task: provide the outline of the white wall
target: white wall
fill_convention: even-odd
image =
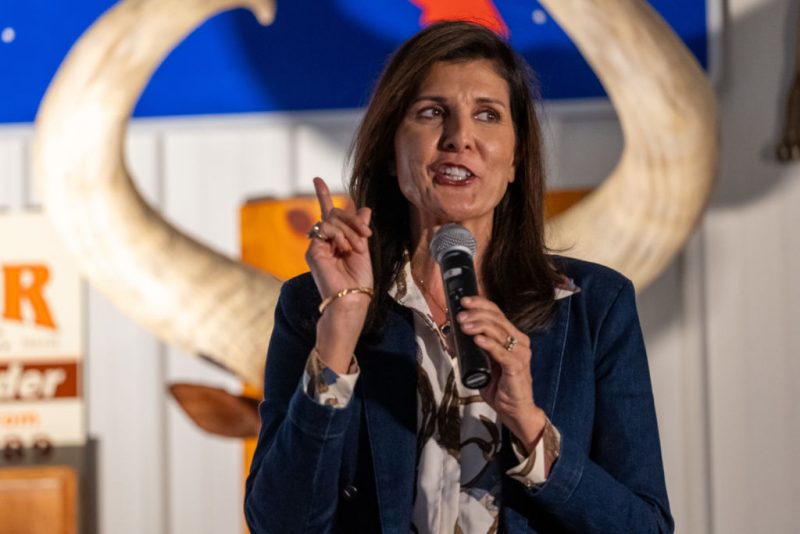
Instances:
[[[795,233],[800,226],[800,169],[797,164],[780,166],[771,158],[782,127],[786,93],[794,67],[793,61],[798,12],[796,2],[739,0],[731,3],[732,26],[728,52],[730,59],[728,76],[722,92],[723,128],[723,156],[720,183],[703,229],[705,248],[705,284],[708,378],[711,448],[712,505],[714,526],[717,532],[796,532],[796,503],[800,497],[800,469],[795,459],[800,441],[800,411],[793,391],[800,382],[800,282],[797,277],[800,260],[800,237]]]
[[[800,380],[800,283],[800,239],[794,232],[800,225],[800,168],[796,165],[778,166],[769,155],[778,137],[793,58],[795,10],[788,0],[728,0],[724,77],[719,84],[723,148],[720,180],[705,219],[686,249],[657,281],[640,295],[640,310],[647,337],[671,501],[680,533],[793,533],[793,506],[800,496],[800,468],[794,458],[800,442],[800,413],[791,393]],[[208,436],[194,427],[165,392],[172,381],[192,381],[238,389],[237,382],[211,366],[164,346],[119,313],[103,297],[87,287],[89,314],[87,389],[90,434],[99,440],[100,531],[118,533],[241,532],[241,448],[238,442]],[[357,119],[355,112],[136,122],[128,139],[128,159],[145,195],[178,225],[231,255],[238,254],[238,208],[247,197],[310,192],[310,178],[319,174],[340,188],[343,155]],[[547,130],[552,182],[559,186],[597,184],[613,166],[623,143],[616,120],[608,116],[566,116],[550,110]],[[30,127],[0,127],[0,208],[15,209],[37,204],[29,174]]]

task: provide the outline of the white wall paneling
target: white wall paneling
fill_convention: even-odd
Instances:
[[[551,106],[544,108],[542,129],[545,148],[548,174],[548,187],[555,189],[563,189],[593,187],[610,174],[619,160],[624,142],[620,125],[610,107],[592,112],[582,117],[576,115],[572,112],[560,112]]]
[[[25,157],[27,146],[27,141],[24,137],[0,136],[0,209],[5,210],[21,209],[27,204],[27,170],[25,162]]]
[[[346,183],[345,161],[347,152],[361,116],[360,112],[343,112],[339,113],[299,114],[296,135],[296,153],[297,161],[296,188],[298,192],[314,194],[312,179],[317,176],[322,177],[333,192],[344,192]]]
[[[286,196],[292,193],[292,147],[290,143],[289,124],[251,125],[238,127],[224,123],[214,128],[188,129],[164,133],[165,213],[170,220],[189,233],[229,255],[239,256],[239,207],[248,197],[265,196]]]
[[[89,331],[86,379],[90,435],[98,441],[97,466],[100,532],[144,532],[163,533],[168,503],[166,489],[166,442],[164,428],[165,410],[163,350],[153,337],[124,316],[97,291],[89,290]]]
[[[798,4],[784,0],[733,0],[729,1],[728,66],[722,90],[723,146],[721,178],[703,228],[706,249],[705,288],[707,306],[712,482],[713,531],[723,533],[774,532],[788,533],[797,531],[795,508],[800,494],[800,469],[796,461],[798,446],[798,404],[795,393],[800,377],[798,366],[798,316],[800,241],[796,234],[797,208],[800,197],[800,171],[797,164],[779,166],[772,156],[783,122],[786,93],[793,72]]]
[[[677,532],[690,533],[709,532],[711,518],[708,508],[710,497],[708,454],[709,440],[707,425],[707,401],[704,387],[706,379],[703,274],[703,253],[701,236],[697,235],[661,276],[638,296],[640,317],[645,335],[658,418],[665,472],[672,511],[678,525]]]

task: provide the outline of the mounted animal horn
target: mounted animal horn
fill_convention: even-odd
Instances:
[[[124,0],[105,15],[78,41],[56,76],[39,111],[33,162],[47,210],[88,280],[107,294],[122,310],[164,340],[190,353],[207,355],[251,383],[261,385],[264,349],[279,288],[279,282],[217,253],[175,229],[141,199],[125,167],[123,149],[126,126],[136,100],[159,63],[183,37],[217,11],[248,6],[263,24],[272,20],[275,4],[270,0]],[[575,41],[603,82],[619,114],[627,143],[619,166],[597,191],[549,225],[549,245],[622,270],[641,288],[657,276],[684,243],[702,211],[713,183],[717,158],[715,100],[709,84],[695,60],[661,18],[642,0],[541,0]]]
[[[145,2],[129,0],[121,2],[100,18],[74,46],[54,79],[39,110],[34,149],[34,168],[47,212],[88,280],[105,293],[119,308],[163,340],[191,354],[204,354],[254,385],[263,383],[263,358],[281,282],[208,248],[171,226],[141,198],[126,168],[123,147],[129,116],[144,87],[159,64],[180,40],[215,13],[237,7],[249,7],[264,25],[272,21],[275,9],[273,0],[162,0]]]
[[[616,168],[597,190],[571,209],[550,221],[548,227],[548,245],[557,250],[567,250],[568,254],[607,265],[625,273],[640,290],[658,276],[685,243],[703,211],[711,191],[717,170],[718,150],[716,101],[709,81],[692,55],[661,17],[645,1],[597,0],[541,0],[543,4],[571,37],[603,83],[618,114],[625,138],[623,154]]]

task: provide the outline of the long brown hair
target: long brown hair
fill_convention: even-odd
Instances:
[[[518,328],[527,331],[545,324],[553,308],[555,286],[559,279],[558,271],[545,251],[543,214],[544,172],[540,131],[533,95],[533,75],[527,64],[514,53],[508,45],[490,30],[472,23],[451,21],[433,24],[404,43],[392,56],[377,84],[350,151],[353,167],[349,191],[358,207],[368,206],[373,210],[370,250],[375,280],[375,298],[369,307],[367,331],[374,330],[381,325],[393,300],[387,294],[404,263],[404,251],[411,250],[409,205],[390,170],[394,160],[394,136],[407,109],[432,66],[438,62],[463,62],[480,59],[490,60],[509,86],[511,113],[516,135],[515,162],[516,176],[494,212],[492,238],[488,245],[481,270],[488,297],[498,305]]]

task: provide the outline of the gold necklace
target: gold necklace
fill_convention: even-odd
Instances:
[[[428,289],[422,278],[417,278],[418,283],[423,292],[427,294],[436,306],[441,310],[444,315],[446,319],[442,325],[438,325],[435,321],[433,321],[436,325],[439,331],[445,336],[449,335],[451,331],[451,323],[449,317],[449,309],[439,304],[432,294]]]

